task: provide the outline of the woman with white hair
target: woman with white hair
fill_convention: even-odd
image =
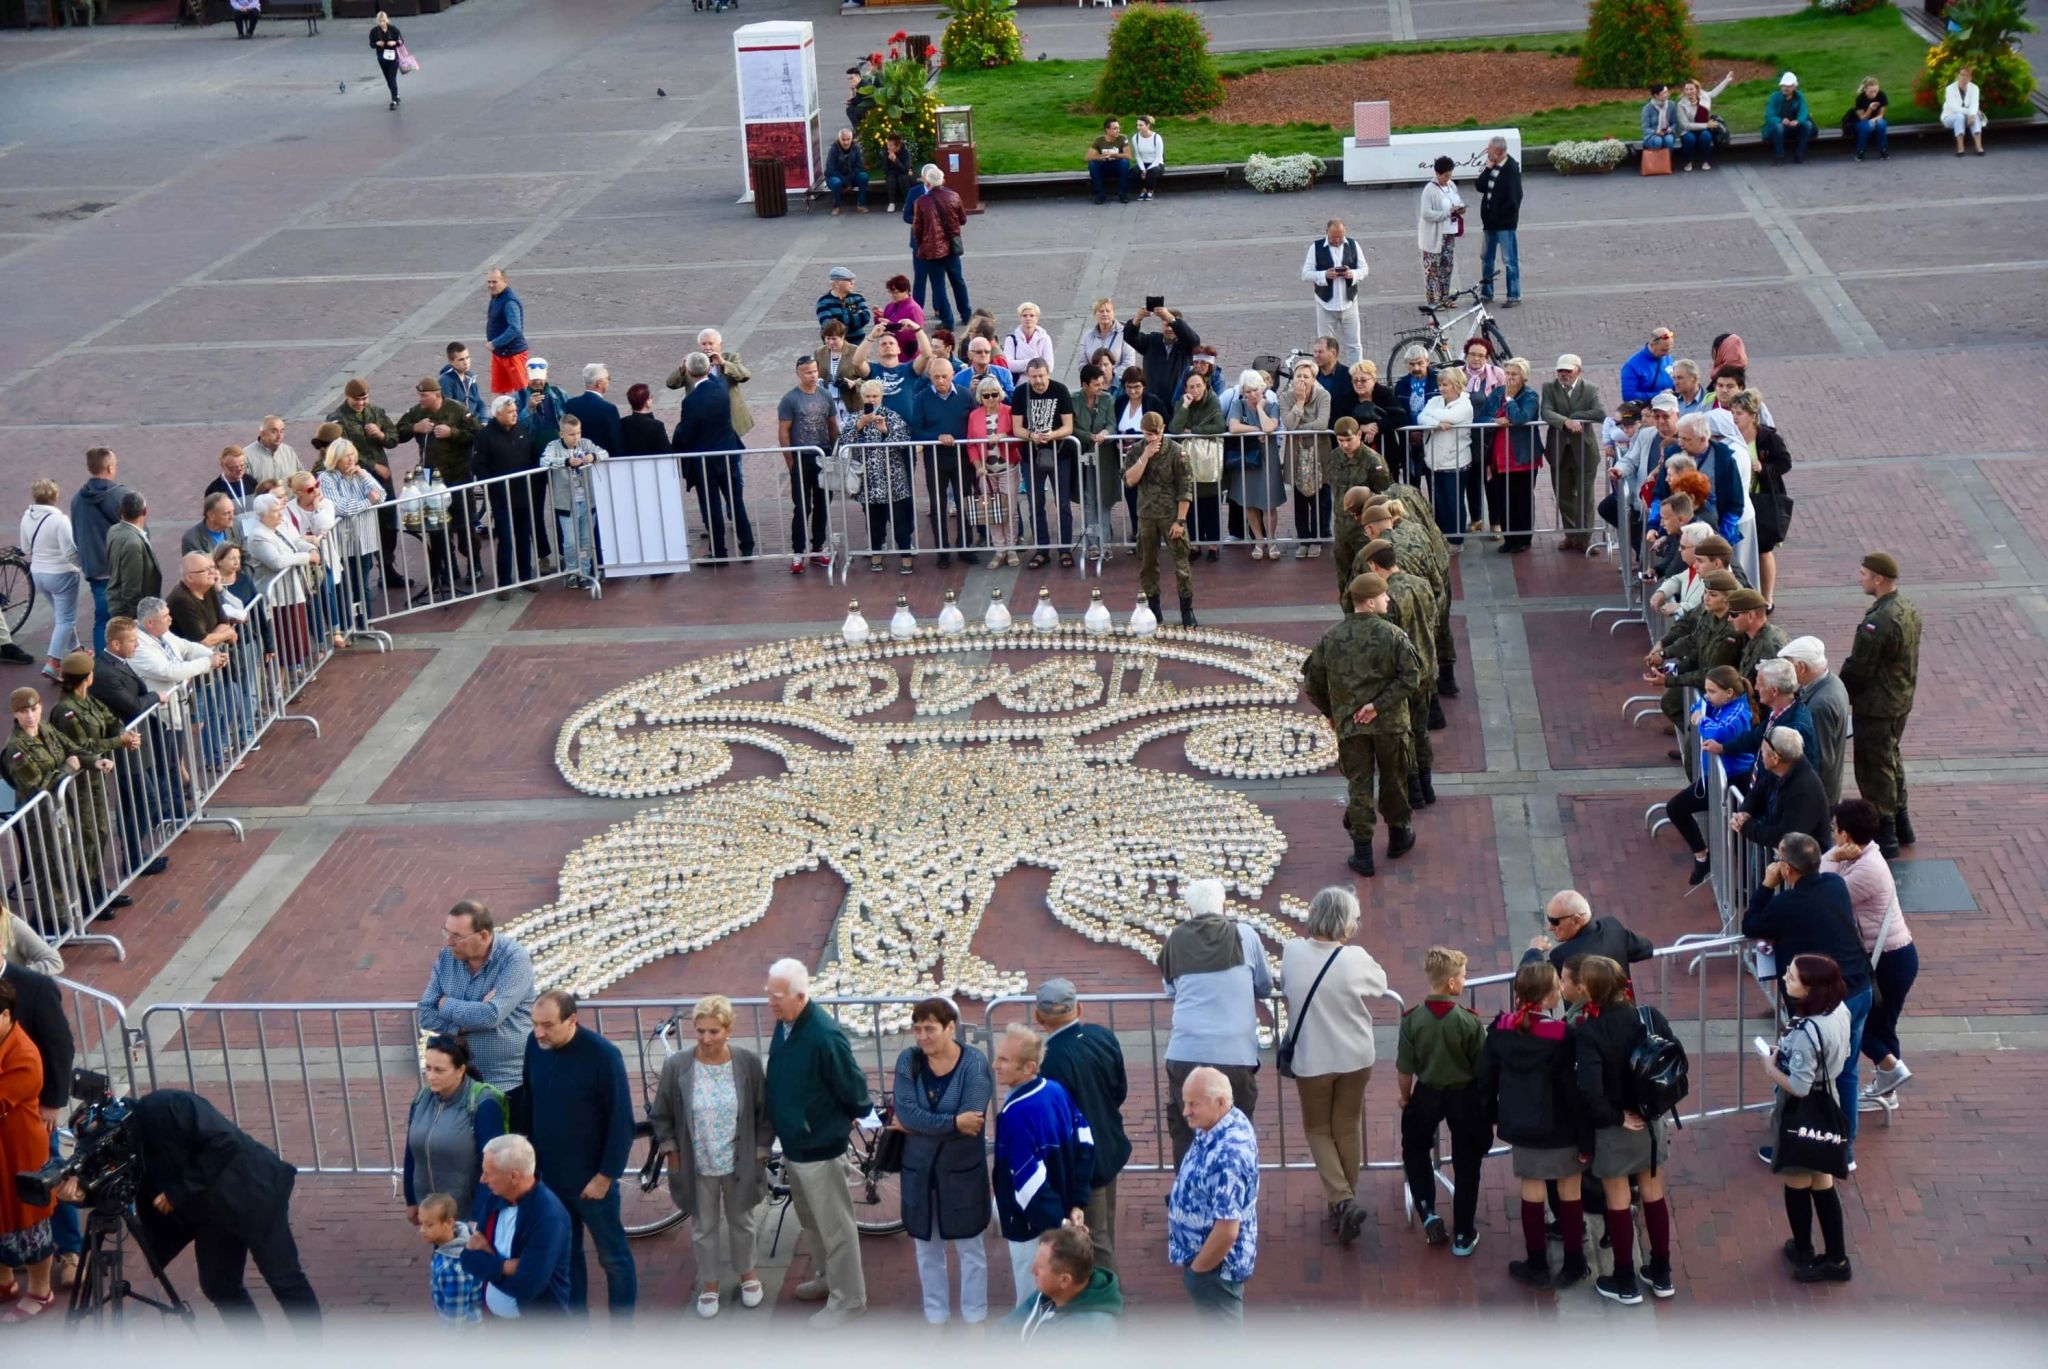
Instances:
[[[868,379],[860,387],[861,407],[845,436],[861,476],[860,501],[866,509],[870,545],[869,570],[876,573],[883,569],[882,547],[886,546],[892,523],[901,575],[910,575],[915,568],[911,554],[914,532],[914,510],[908,425],[900,413],[883,405],[884,387],[879,379]]]
[[[285,502],[285,526],[309,547],[319,548],[339,522],[339,513],[333,500],[327,497],[313,471],[296,471],[275,494]],[[305,577],[318,589],[318,608],[309,600],[307,613],[325,627],[337,649],[347,648],[349,639],[338,629],[342,619],[339,589],[343,571],[341,557],[330,554],[324,572]]]
[[[345,584],[346,609],[345,620],[351,629],[367,627],[380,544],[375,508],[385,498],[382,484],[361,467],[356,446],[345,438],[332,442],[324,456],[318,479],[322,494],[334,504],[337,517],[337,549],[347,569]]]
[[[1225,493],[1228,500],[1241,513],[1251,544],[1251,556],[1253,560],[1280,559],[1273,543],[1271,513],[1285,502],[1284,472],[1267,435],[1281,428],[1279,404],[1269,389],[1266,374],[1256,369],[1242,370],[1224,415],[1230,435],[1224,443]]]
[[[1323,1190],[1331,1227],[1346,1246],[1355,1241],[1367,1217],[1357,1200],[1357,1182],[1363,1162],[1362,1115],[1364,1094],[1376,1060],[1374,1025],[1368,1002],[1387,994],[1387,974],[1366,950],[1351,943],[1360,923],[1359,905],[1353,891],[1340,885],[1321,889],[1309,903],[1304,937],[1289,940],[1282,949],[1279,986],[1286,996],[1288,1031],[1281,1050],[1288,1053],[1300,1103],[1303,1129]]]
[[[1429,492],[1437,526],[1454,548],[1462,544],[1464,533],[1461,512],[1464,488],[1480,478],[1472,462],[1472,448],[1467,431],[1473,419],[1473,405],[1465,393],[1467,380],[1464,370],[1448,367],[1437,376],[1438,392],[1430,397],[1416,421],[1425,431],[1422,460],[1431,480]]]
[[[319,551],[286,526],[284,504],[274,492],[255,497],[250,508],[257,521],[247,537],[246,548],[272,605],[277,628],[277,650],[289,687],[311,659],[307,617],[307,586],[301,572],[310,568],[317,576],[321,562]]]

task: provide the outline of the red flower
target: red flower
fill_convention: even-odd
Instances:
[[[891,43],[899,43],[907,41],[908,36],[906,31],[902,30],[897,30],[887,41]]]

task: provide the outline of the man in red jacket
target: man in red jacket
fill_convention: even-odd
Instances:
[[[946,286],[950,281],[960,320],[971,316],[971,306],[961,264],[962,238],[966,212],[958,194],[944,186],[944,172],[931,164],[922,173],[926,191],[915,203],[912,220],[914,252],[932,283],[933,305],[944,328],[951,330],[955,325],[955,315],[948,305]]]

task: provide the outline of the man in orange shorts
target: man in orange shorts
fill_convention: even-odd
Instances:
[[[486,283],[489,294],[485,335],[491,352],[490,386],[492,394],[511,394],[523,390],[527,384],[528,345],[523,332],[523,305],[501,269],[493,267],[486,272]]]

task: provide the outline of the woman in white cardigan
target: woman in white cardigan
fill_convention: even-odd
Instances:
[[[1278,985],[1284,992],[1293,1044],[1292,1068],[1300,1102],[1303,1130],[1323,1188],[1331,1225],[1346,1245],[1356,1240],[1367,1215],[1357,1202],[1356,1184],[1363,1165],[1362,1101],[1376,1058],[1373,1022],[1368,1002],[1387,993],[1387,973],[1362,947],[1349,944],[1359,928],[1359,906],[1351,889],[1333,885],[1318,892],[1308,906],[1305,937],[1288,941],[1283,947]]]
[[[1155,192],[1162,178],[1165,166],[1163,137],[1156,132],[1152,116],[1139,116],[1136,122],[1136,132],[1131,141],[1132,152],[1140,188],[1139,201],[1149,201],[1155,198]]]
[[[285,521],[285,506],[275,493],[265,493],[251,502],[257,525],[248,535],[246,549],[256,568],[255,578],[273,604],[280,664],[289,677],[295,677],[310,661],[305,582],[299,568],[320,566],[319,551],[296,534]],[[287,678],[288,687],[296,678]]]
[[[1469,426],[1473,420],[1472,402],[1466,394],[1466,375],[1460,368],[1448,368],[1438,374],[1439,393],[1432,395],[1417,419],[1417,425],[1429,431],[1424,440],[1424,460],[1431,478],[1430,498],[1434,507],[1437,526],[1455,548],[1463,542],[1461,482],[1480,478],[1480,472],[1473,468]]]
[[[1425,277],[1425,302],[1433,307],[1446,304],[1451,294],[1456,239],[1462,234],[1465,206],[1452,178],[1456,163],[1447,156],[1439,156],[1434,163],[1434,179],[1422,189],[1418,226],[1418,244],[1422,252]]]
[[[1940,120],[1956,139],[1956,156],[1965,156],[1965,134],[1974,136],[1974,153],[1984,156],[1983,135],[1985,121],[1980,108],[1981,89],[1973,82],[1973,71],[1967,66],[1958,70],[1955,80],[1945,87]]]

